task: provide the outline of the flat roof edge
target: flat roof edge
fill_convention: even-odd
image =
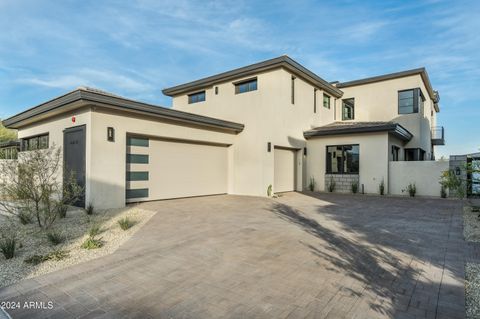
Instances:
[[[362,133],[366,133],[385,132],[390,133],[403,140],[408,141],[412,139],[413,135],[406,129],[398,123],[393,123],[380,126],[368,127],[349,127],[318,131],[314,129],[314,130],[305,131],[303,136],[307,139],[317,137],[343,135]]]

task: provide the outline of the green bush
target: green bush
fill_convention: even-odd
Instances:
[[[81,248],[88,249],[88,250],[93,249],[101,248],[103,246],[103,242],[101,238],[88,237],[86,241],[82,243]]]
[[[55,250],[45,255],[33,255],[25,259],[24,262],[33,265],[37,265],[44,262],[49,260],[53,260],[58,261],[66,258],[69,256],[69,252],[65,250]]]
[[[58,216],[61,218],[65,218],[67,214],[68,208],[68,206],[66,205],[60,205],[58,208]]]
[[[315,181],[314,177],[310,177],[308,188],[309,190],[313,192],[315,189],[316,182]]]
[[[15,256],[15,252],[17,245],[16,233],[12,233],[6,235],[2,234],[2,238],[0,240],[0,249],[5,258],[6,259],[10,259],[14,257]]]
[[[384,195],[385,186],[384,182],[383,178],[379,185],[379,193],[380,195]]]
[[[95,237],[100,234],[102,230],[101,231],[101,226],[98,224],[96,223],[92,225],[88,231],[89,236],[91,237]]]
[[[94,213],[94,208],[93,204],[89,203],[86,209],[85,210],[86,214],[89,215],[93,215]]]
[[[353,194],[354,192],[354,194],[358,192],[358,183],[355,182],[351,184],[351,190]]]
[[[445,186],[441,185],[441,198],[446,198],[447,196],[446,190]]]
[[[407,190],[410,196],[410,197],[414,197],[416,194],[416,187],[415,183],[411,183],[407,186]]]
[[[30,224],[32,221],[32,215],[29,211],[28,209],[24,208],[20,209],[19,210],[17,216],[21,224],[24,225]]]
[[[121,229],[123,230],[127,230],[132,227],[135,223],[127,217],[121,218],[123,219],[118,220],[118,223]]]
[[[65,238],[61,233],[55,231],[51,231],[47,233],[47,238],[52,245],[57,245],[63,242],[64,242]]]
[[[267,189],[267,196],[270,197],[272,196],[272,192],[273,188],[271,184],[270,184]]]
[[[328,191],[330,192],[334,192],[334,191],[336,187],[336,183],[333,178],[333,177],[334,176],[330,177],[330,180],[328,184]]]

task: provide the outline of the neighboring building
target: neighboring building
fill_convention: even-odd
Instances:
[[[382,179],[388,194],[389,182],[389,161],[434,160],[435,145],[444,144],[443,129],[436,129],[439,95],[432,88],[424,68],[344,83],[329,83],[288,57],[282,56],[277,58],[166,89],[163,93],[173,98],[173,109],[168,109],[130,100],[94,89],[81,88],[7,119],[3,123],[8,127],[17,129],[24,151],[31,145],[63,145],[66,168],[79,172],[79,183],[85,186],[85,202],[100,207],[121,207],[127,202],[224,193],[247,195],[266,196],[270,184],[276,192],[303,190],[312,178],[316,181],[316,189],[322,191],[335,179],[339,191],[349,191],[351,183],[357,183],[367,193],[376,193]]]

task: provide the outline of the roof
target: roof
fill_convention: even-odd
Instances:
[[[190,92],[208,87],[221,82],[232,80],[253,75],[259,72],[278,68],[282,67],[309,82],[313,85],[324,90],[337,98],[342,96],[343,92],[303,66],[286,55],[282,56],[239,68],[201,79],[165,89],[161,92],[168,96],[173,96]]]
[[[350,134],[360,133],[383,132],[387,132],[395,136],[404,141],[409,141],[413,136],[410,132],[398,123],[390,122],[335,122],[330,124],[312,129],[304,132],[304,137],[307,139],[313,137]]]
[[[355,80],[339,83],[335,86],[338,88],[342,88],[361,85],[373,83],[383,81],[405,77],[415,75],[420,75],[423,81],[428,93],[430,97],[434,102],[436,111],[439,112],[438,104],[439,100],[439,95],[437,91],[433,90],[428,74],[425,67],[408,70],[392,73],[376,76]]]
[[[160,118],[215,128],[239,133],[244,129],[244,125],[237,123],[199,115],[171,109],[160,106],[144,103],[129,99],[93,88],[83,87],[77,89],[27,110],[2,121],[4,125],[9,128],[18,128],[35,121],[55,111],[59,112],[70,110],[66,107],[76,102],[75,107],[76,108],[88,105],[97,105],[103,107],[138,113],[150,116],[153,118]]]

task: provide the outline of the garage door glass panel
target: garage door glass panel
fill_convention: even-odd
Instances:
[[[149,179],[149,172],[134,172],[128,171],[126,177],[127,177],[127,181],[148,181]]]
[[[126,198],[128,199],[137,198],[141,198],[148,197],[149,195],[149,190],[148,188],[144,188],[142,189],[130,189],[126,190]]]
[[[148,164],[149,162],[149,155],[133,154],[127,154],[127,163],[142,164]]]
[[[145,138],[135,137],[127,137],[127,145],[130,146],[135,146],[148,147],[149,145],[149,139]]]

